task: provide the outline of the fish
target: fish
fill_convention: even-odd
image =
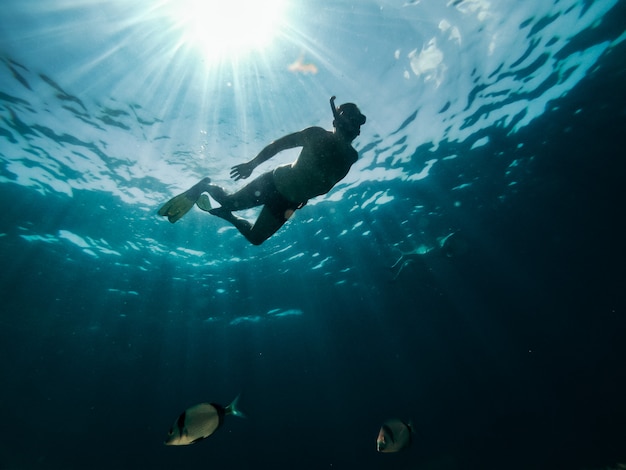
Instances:
[[[202,403],[194,405],[188,408],[182,413],[178,417],[170,429],[166,438],[164,444],[168,446],[180,446],[193,444],[210,436],[222,425],[226,415],[233,415],[239,417],[245,417],[244,413],[237,408],[239,397],[238,395],[228,406],[224,407],[222,405],[214,403]]]
[[[379,431],[376,442],[377,451],[379,452],[388,453],[397,452],[409,447],[411,443],[411,436],[413,431],[411,422],[407,423],[399,419],[390,419],[383,423]]]

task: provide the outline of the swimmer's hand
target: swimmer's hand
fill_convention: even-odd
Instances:
[[[236,182],[241,179],[245,179],[249,177],[253,171],[255,167],[255,165],[251,163],[245,163],[236,165],[231,168],[230,175]]]

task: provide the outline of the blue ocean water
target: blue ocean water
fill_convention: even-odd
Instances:
[[[626,460],[626,345],[626,256],[623,239],[626,101],[626,2],[614,0],[590,1],[286,1],[272,43],[242,52],[227,50],[217,59],[203,54],[172,11],[174,2],[84,0],[47,2],[9,0],[0,15],[0,244],[2,303],[0,322],[2,438],[0,442],[0,470],[43,469],[178,468],[182,467],[308,469],[569,469],[616,468]],[[252,246],[223,221],[195,209],[173,226],[155,214],[160,205],[206,175],[231,190],[241,185],[229,179],[230,166],[252,159],[270,140],[311,125],[332,127],[329,96],[357,103],[368,119],[354,145],[361,155],[348,176],[327,195],[313,200],[261,247]],[[167,430],[185,407],[207,400],[227,405],[238,393],[247,419],[229,418],[207,441],[183,449],[162,446]],[[375,439],[381,423],[392,416],[413,421],[416,432],[410,450],[394,455],[376,454]],[[258,168],[255,175],[295,157],[288,151]],[[212,39],[214,50],[233,38]]]

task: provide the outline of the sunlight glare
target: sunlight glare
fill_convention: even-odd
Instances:
[[[182,42],[186,45],[197,48],[206,60],[211,61],[247,52],[251,50],[260,50],[268,46],[276,34],[282,20],[285,0],[240,0],[236,1],[220,0],[171,0],[168,6],[171,10],[170,15],[176,29],[182,33]]]

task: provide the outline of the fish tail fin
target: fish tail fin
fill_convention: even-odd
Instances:
[[[226,408],[226,414],[231,414],[238,417],[242,418],[246,418],[247,417],[238,407],[238,403],[240,396],[239,394]]]

